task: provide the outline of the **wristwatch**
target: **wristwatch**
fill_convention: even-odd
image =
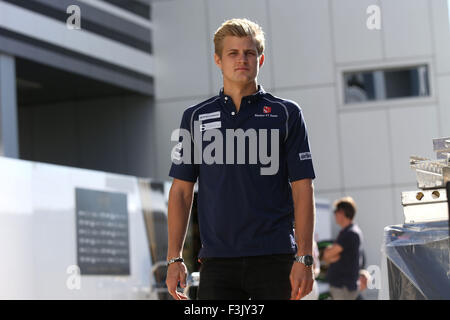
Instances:
[[[295,256],[295,261],[301,263],[302,263],[306,266],[309,267],[313,265],[314,261],[313,257],[310,255],[305,255],[303,256]]]
[[[184,259],[181,257],[178,257],[171,259],[168,261],[167,262],[167,266],[168,266],[176,262],[184,262]]]

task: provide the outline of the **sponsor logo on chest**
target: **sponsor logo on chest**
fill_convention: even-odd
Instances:
[[[253,115],[256,117],[265,118],[275,118],[279,116],[276,114],[272,114],[272,108],[269,106],[263,106],[262,110],[262,114],[257,114]]]

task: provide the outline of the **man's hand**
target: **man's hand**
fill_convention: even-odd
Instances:
[[[186,287],[187,268],[185,264],[181,262],[176,262],[169,265],[167,270],[166,283],[169,292],[172,297],[176,300],[186,300],[189,298],[185,294],[176,291],[179,281],[181,287],[184,288]]]
[[[186,234],[193,197],[194,182],[190,182],[176,179],[174,179],[169,193],[168,208],[168,246],[167,259],[169,260],[174,257],[181,257]],[[169,265],[167,270],[166,283],[169,292],[174,299],[179,300],[184,300],[188,298],[185,295],[176,291],[178,283],[179,281],[182,288],[186,287],[187,268],[185,264],[181,262],[176,262]]]
[[[343,247],[336,243],[335,244],[328,246],[324,251],[322,259],[327,263],[333,263],[337,262],[340,258],[341,253],[343,252]]]
[[[325,261],[326,263],[331,264],[335,263],[340,260],[340,254],[338,254],[329,258]]]
[[[297,247],[297,255],[300,256],[307,254],[311,254],[313,251],[313,239],[315,220],[314,189],[313,184],[311,179],[301,179],[291,183],[293,200],[294,202],[295,228]],[[312,291],[314,281],[313,274],[313,267],[307,267],[302,263],[294,262],[291,271],[290,278],[292,291],[291,295],[291,299],[301,299]]]
[[[308,267],[301,263],[294,262],[291,270],[290,279],[292,291],[291,292],[291,300],[299,300],[310,293],[312,290],[314,282],[312,267]]]

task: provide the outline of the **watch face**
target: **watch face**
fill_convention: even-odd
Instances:
[[[312,256],[308,255],[307,254],[304,258],[305,265],[309,266],[313,265],[313,263],[314,261]]]

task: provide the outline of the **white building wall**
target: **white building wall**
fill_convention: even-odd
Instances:
[[[383,23],[382,31],[384,40],[385,54],[386,59],[396,58],[403,59],[407,57],[426,56],[432,55],[432,38],[430,20],[430,10],[429,5],[431,1],[425,0],[398,0],[394,1],[386,0],[380,0],[380,4],[382,9]]]
[[[332,26],[334,49],[334,63],[353,63],[361,61],[368,61],[379,60],[383,58],[383,41],[381,32],[374,32],[364,27],[367,19],[366,10],[369,5],[379,5],[379,1],[369,0],[361,0],[357,1],[351,0],[344,0],[342,1],[329,1],[330,5],[330,18]]]
[[[436,77],[437,105],[438,105],[437,114],[439,121],[438,125],[440,136],[450,136],[450,126],[447,124],[450,123],[450,90],[448,90],[450,83],[450,59],[448,58],[450,55],[450,43],[449,12],[447,4],[447,0],[430,1],[432,28],[433,34],[432,32],[435,59]]]
[[[208,63],[210,58],[207,40],[207,13],[204,1],[199,0],[191,1],[167,1],[155,3],[154,20],[154,59],[158,59],[158,67],[155,66],[155,96],[159,99],[171,99],[190,96],[195,97],[210,94],[210,77]]]
[[[409,155],[433,156],[431,139],[450,134],[450,112],[448,106],[450,102],[450,36],[447,0],[317,0],[253,1],[210,1],[206,0],[182,1],[173,0],[153,3],[155,33],[156,119],[160,152],[158,156],[158,178],[167,179],[170,165],[170,132],[179,126],[183,109],[217,93],[221,85],[219,73],[213,62],[213,33],[223,20],[235,17],[246,17],[260,23],[264,29],[267,41],[266,60],[259,79],[265,88],[276,95],[297,101],[303,108],[309,133],[317,177],[315,184],[317,196],[332,201],[347,194],[355,199],[359,208],[356,219],[364,233],[367,258],[367,265],[380,265],[383,229],[387,225],[403,223],[403,218],[400,197],[401,191],[416,189],[415,174],[409,167]],[[406,99],[348,106],[342,104],[342,71],[405,65],[416,63],[429,63],[431,97]],[[381,8],[381,30],[369,30],[366,26],[368,6],[376,4]]]
[[[329,15],[328,14],[329,5],[327,0],[305,1],[284,1],[282,6],[277,0],[268,0],[271,29],[266,31],[272,41],[273,57],[267,58],[273,60],[275,89],[309,86],[314,85],[322,86],[333,82],[333,65]]]

